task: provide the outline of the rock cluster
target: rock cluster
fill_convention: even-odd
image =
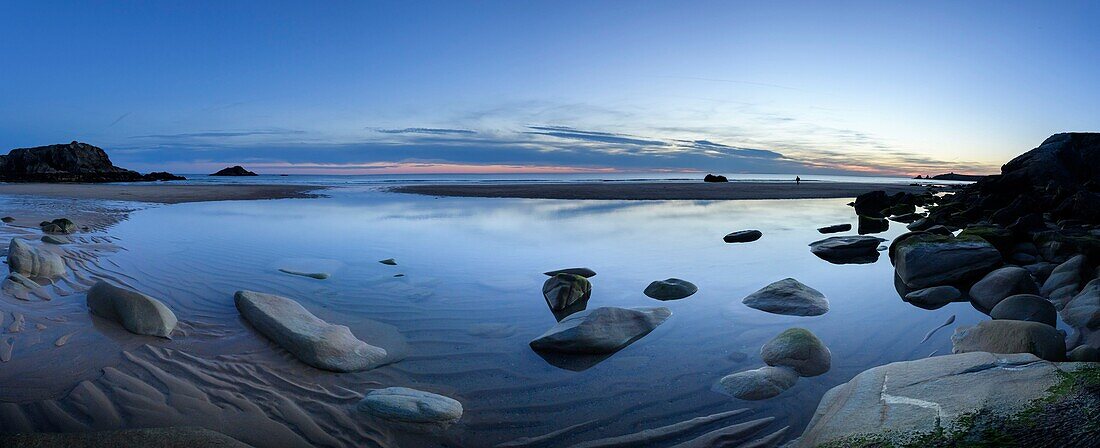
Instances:
[[[808,330],[800,328],[791,328],[774,337],[761,348],[761,358],[768,366],[735,373],[722,377],[715,386],[715,390],[743,400],[761,400],[776,396],[793,386],[799,377],[809,377],[823,374],[831,368],[831,352],[820,340]]]

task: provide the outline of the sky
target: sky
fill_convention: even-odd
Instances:
[[[951,2],[619,1],[349,2],[209,1],[108,2],[0,1],[0,150],[80,140],[104,148],[117,165],[137,170],[200,173],[239,163],[260,173],[681,172],[917,175],[947,172],[988,173],[1057,132],[1100,130],[1100,2],[1025,2],[1012,0]]]

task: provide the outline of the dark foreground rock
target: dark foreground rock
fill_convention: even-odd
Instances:
[[[981,311],[988,314],[996,305],[1009,296],[1024,294],[1034,295],[1039,293],[1038,287],[1027,270],[1016,266],[1006,266],[990,272],[972,286],[969,291],[970,298],[975,307]]]
[[[903,297],[904,301],[923,309],[934,310],[942,307],[961,298],[962,294],[958,289],[952,286],[937,286],[914,291],[907,294]]]
[[[237,165],[237,166],[228,167],[211,174],[209,176],[258,176],[257,174],[246,169],[241,166]]]
[[[967,353],[889,364],[864,371],[848,382],[830,390],[823,396],[809,425],[791,447],[855,447],[890,446],[937,447],[960,446],[1002,446],[1003,440],[1013,440],[1019,446],[1083,446],[1080,441],[1091,441],[1088,408],[1095,409],[1100,378],[1095,367],[1079,363],[1056,363],[1041,360],[1030,354],[998,355],[987,353]]]
[[[169,338],[177,323],[177,319],[174,313],[160,301],[141,293],[118,287],[103,281],[99,281],[87,292],[87,306],[92,313],[98,316],[118,323],[132,333]]]
[[[106,153],[103,149],[84,143],[74,141],[68,144],[59,144],[29,148],[14,149],[7,154],[0,156],[0,181],[11,182],[131,182],[159,180],[167,180],[163,174],[168,173],[156,173],[145,175],[113,165]]]
[[[822,227],[817,229],[820,233],[824,234],[844,232],[852,229],[852,224],[838,224]]]
[[[738,231],[727,234],[723,239],[725,243],[742,243],[756,241],[762,237],[762,233],[758,230],[745,230],[741,231]]]
[[[934,286],[949,285],[958,282],[980,278],[1003,263],[1001,255],[990,243],[978,237],[960,238],[917,232],[899,237],[892,246],[891,253],[895,266],[896,272],[905,285],[913,289],[921,289]]]
[[[802,316],[815,316],[825,314],[829,309],[829,302],[822,293],[792,278],[786,278],[766,286],[744,298],[743,303],[748,307],[775,314]]]
[[[612,353],[630,344],[644,336],[666,320],[671,314],[670,310],[662,307],[654,308],[637,308],[631,309],[611,307],[603,307],[595,309],[577,312],[565,318],[547,332],[530,342],[530,346],[537,351],[578,354],[601,354]]]

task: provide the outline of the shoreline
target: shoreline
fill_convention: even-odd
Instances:
[[[219,201],[306,198],[315,198],[321,196],[310,192],[327,188],[323,186],[299,185],[257,185],[235,184],[211,185],[177,185],[160,183],[148,184],[92,184],[70,183],[2,183],[0,187],[0,195],[44,198],[124,201],[166,204]]]
[[[870,191],[882,190],[890,194],[899,192],[920,193],[927,190],[928,185],[919,185],[846,182],[807,182],[800,184],[777,182],[680,183],[666,182],[610,183],[517,184],[471,185],[436,184],[428,185],[408,185],[389,188],[388,192],[434,196],[461,197],[582,200],[747,200],[851,198]]]

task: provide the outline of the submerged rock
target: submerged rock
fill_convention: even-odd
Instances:
[[[12,238],[8,250],[8,263],[10,271],[19,273],[31,277],[54,278],[63,275],[67,272],[66,266],[60,255],[43,249],[39,247],[33,247],[25,241],[19,238]]]
[[[397,264],[395,260],[392,258],[387,258],[389,259],[380,260],[379,263],[392,266]]]
[[[382,389],[376,389],[367,393],[357,406],[359,410],[384,419],[415,423],[449,423],[461,419],[463,408],[460,402],[446,396],[404,387],[390,387]]]
[[[562,269],[546,272],[544,274],[551,277],[555,276],[559,274],[569,274],[578,275],[586,278],[590,278],[596,276],[596,272],[591,269],[584,267],[579,267],[575,268],[568,268]]]
[[[0,222],[1,221],[4,223],[9,223],[14,222],[15,219],[13,217],[7,216],[3,216],[5,217],[0,218]]]
[[[611,307],[602,307],[591,310],[577,312],[565,318],[541,336],[530,342],[530,346],[537,351],[546,351],[562,353],[587,354],[599,354],[612,353],[630,344],[650,332],[672,315],[670,310],[662,307],[654,308],[637,308],[631,309]]]
[[[692,295],[698,291],[697,286],[687,281],[675,278],[670,278],[665,280],[655,281],[648,285],[643,292],[649,297],[662,301],[683,299]]]
[[[761,357],[768,366],[787,367],[795,371],[801,376],[808,377],[820,375],[831,369],[831,351],[813,334],[804,328],[792,328],[783,332],[765,344],[761,349]]]
[[[327,273],[315,273],[303,272],[286,269],[280,268],[279,271],[287,274],[308,277],[316,279],[323,280],[328,278],[331,276]]]
[[[1014,266],[1007,266],[995,270],[989,273],[971,287],[968,294],[975,306],[981,311],[988,314],[999,302],[1010,296],[1021,294],[1039,294],[1039,289],[1026,269]]]
[[[829,309],[829,302],[822,293],[792,278],[786,278],[766,286],[744,298],[742,303],[752,308],[767,312],[776,314],[802,316],[815,316],[825,314]]]
[[[762,233],[758,230],[741,230],[743,231],[738,231],[727,234],[723,239],[725,243],[742,243],[756,241],[762,237]]]
[[[952,286],[937,286],[911,292],[905,295],[903,300],[917,307],[930,310],[938,309],[950,303],[960,299],[962,295],[958,289]]]
[[[838,236],[816,241],[809,245],[812,253],[825,261],[836,264],[858,264],[871,263],[879,259],[878,244],[886,240],[881,238],[866,236]]]
[[[1020,294],[1008,297],[998,303],[990,312],[990,316],[994,319],[1027,321],[1043,323],[1055,327],[1057,323],[1057,313],[1053,304],[1040,296],[1032,294]]]
[[[825,234],[842,232],[849,231],[853,228],[851,224],[838,224],[822,227],[817,229],[820,233]]]
[[[714,388],[718,391],[742,400],[761,400],[774,397],[793,386],[799,378],[798,374],[789,368],[781,367],[766,366],[760,368],[731,374],[721,378]]]
[[[591,293],[591,283],[584,277],[579,275],[562,273],[554,275],[548,279],[544,283],[542,290],[546,302],[552,311],[561,311],[571,307],[577,304],[587,302]]]
[[[87,293],[87,306],[92,313],[98,316],[118,323],[132,333],[169,338],[177,323],[177,319],[174,313],[160,301],[144,294],[115,286],[101,280],[96,283]]]
[[[956,238],[926,233],[915,233],[900,241],[896,241],[893,249],[896,272],[904,283],[910,288],[917,289],[950,284],[982,276],[991,271],[1002,263],[1001,253],[985,240],[976,237]]]
[[[258,331],[305,363],[318,368],[339,372],[360,371],[376,367],[386,361],[387,353],[385,349],[373,346],[356,338],[347,326],[330,324],[318,318],[296,302],[285,297],[249,291],[237,291],[234,297],[235,306],[243,317]]]
[[[1009,320],[983,321],[974,326],[956,328],[952,338],[953,353],[984,352],[1000,354],[1029,353],[1043,359],[1055,361],[1065,360],[1066,348],[1063,336],[1052,326],[1036,322]]]

